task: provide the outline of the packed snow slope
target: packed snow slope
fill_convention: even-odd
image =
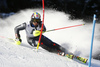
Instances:
[[[1,36],[12,38],[16,38],[14,36],[14,27],[24,22],[29,21],[32,13],[35,12],[39,12],[41,15],[42,17],[42,9],[26,9],[28,10],[23,10],[5,19],[0,19],[0,67],[88,67],[88,62],[85,64],[81,63],[77,61],[74,61],[64,57],[58,55],[53,53],[51,53],[41,48],[40,47],[37,53],[34,49],[34,48],[29,45],[26,40],[26,36],[25,31],[21,31],[20,33],[21,35],[22,43],[19,47],[19,45],[15,45],[11,43],[6,39],[5,38],[1,38]],[[44,23],[47,29],[48,30],[69,26],[80,24],[84,24],[85,23],[86,25],[78,27],[70,28],[56,31],[48,32],[44,33],[43,35],[47,36],[49,38],[53,41],[59,44],[64,47],[69,51],[77,55],[84,57],[89,58],[89,54],[91,42],[92,30],[92,23],[86,23],[81,20],[71,20],[67,17],[69,17],[69,15],[62,12],[61,12],[54,10],[47,10],[49,9],[45,10],[45,16]],[[95,36],[94,40],[93,55],[95,55],[99,53],[100,51],[100,33],[100,24],[96,24]],[[100,61],[92,59],[92,67],[100,67]]]

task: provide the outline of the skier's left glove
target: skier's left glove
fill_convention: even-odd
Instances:
[[[40,35],[41,31],[37,30],[33,31],[33,36],[35,36],[36,37]],[[45,31],[41,32],[44,33],[44,32]]]
[[[15,44],[18,45],[20,45],[22,40],[20,38],[16,38],[15,40]]]

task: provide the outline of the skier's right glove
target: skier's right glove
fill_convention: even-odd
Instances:
[[[20,38],[16,38],[15,40],[15,44],[18,45],[20,45],[22,40]]]

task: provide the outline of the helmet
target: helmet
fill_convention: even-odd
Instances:
[[[37,19],[41,19],[41,17],[39,13],[38,12],[34,12],[31,17],[31,20],[33,18]]]
[[[31,22],[34,22],[41,23],[41,17],[39,13],[38,12],[34,12],[31,17]]]

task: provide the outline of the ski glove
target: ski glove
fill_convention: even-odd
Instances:
[[[33,36],[35,36],[36,37],[40,35],[41,31],[37,30],[33,31]],[[45,31],[41,32],[44,33],[44,32]]]
[[[20,45],[22,40],[18,38],[15,39],[15,44],[18,45]]]

